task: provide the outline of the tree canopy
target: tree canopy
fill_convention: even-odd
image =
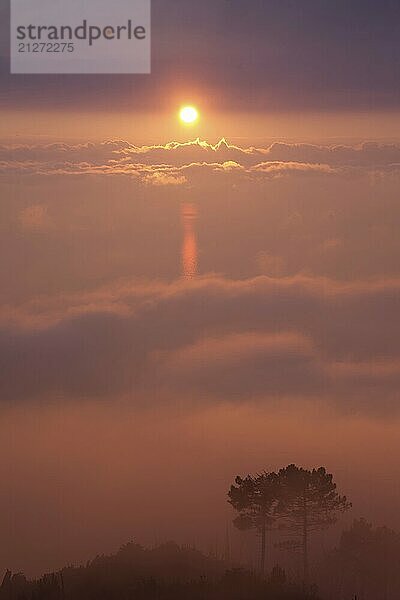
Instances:
[[[261,570],[264,571],[266,544],[266,530],[279,520],[282,527],[290,529],[297,535],[301,536],[303,557],[304,582],[308,582],[308,548],[309,536],[311,532],[328,526],[336,522],[340,514],[349,509],[351,505],[345,496],[340,495],[333,480],[333,475],[328,473],[324,467],[310,470],[291,464],[277,472],[264,472],[254,476],[248,475],[244,478],[237,476],[228,493],[228,501],[238,513],[233,523],[240,529],[256,528],[261,534]]]

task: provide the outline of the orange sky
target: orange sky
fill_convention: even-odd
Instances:
[[[213,106],[205,99],[194,100],[201,113],[199,123],[188,127],[181,124],[178,118],[178,110],[183,101],[177,93],[176,99],[172,98],[167,110],[162,112],[138,112],[133,103],[131,111],[127,110],[116,113],[112,111],[96,112],[81,110],[46,111],[16,110],[8,109],[3,112],[4,118],[0,126],[0,136],[15,143],[24,140],[52,141],[65,140],[97,140],[121,138],[131,140],[138,144],[163,143],[173,140],[184,141],[200,137],[214,143],[223,137],[240,144],[261,144],[277,140],[321,142],[344,142],[353,143],[367,139],[388,140],[398,139],[397,133],[400,129],[400,113],[396,111],[357,111],[337,112],[331,111],[251,112],[218,111],[218,105]]]
[[[4,543],[0,555],[0,564],[32,573],[59,567],[66,563],[84,561],[99,552],[112,551],[133,536],[145,544],[172,538],[184,543],[196,542],[207,550],[218,538],[221,545],[232,513],[225,499],[227,488],[235,475],[267,468],[277,468],[294,461],[307,466],[324,464],[335,473],[340,490],[348,494],[354,504],[353,516],[363,515],[378,524],[400,525],[396,508],[400,498],[396,473],[399,448],[397,419],[390,421],[344,416],[338,418],[324,408],[291,406],[290,410],[243,406],[197,407],[194,412],[188,408],[133,411],[126,405],[116,403],[94,404],[82,402],[77,405],[40,406],[2,411],[0,469],[8,484],[1,501],[1,525]],[[379,489],[379,495],[370,492]]]
[[[0,568],[37,574],[114,550],[133,537],[145,545],[172,539],[208,550],[224,539],[227,526],[238,552],[240,535],[233,533],[226,492],[235,475],[280,468],[293,461],[304,467],[326,466],[353,503],[353,515],[400,529],[398,476],[400,355],[399,288],[400,94],[397,74],[399,6],[393,1],[310,2],[256,1],[251,11],[243,0],[166,2],[153,0],[153,62],[150,76],[12,76],[9,72],[8,5],[0,4],[0,401],[0,532]],[[178,110],[185,103],[199,108],[200,120],[188,128],[178,120]]]

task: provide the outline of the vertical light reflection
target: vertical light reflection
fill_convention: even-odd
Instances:
[[[198,268],[198,253],[196,232],[195,225],[197,218],[197,207],[192,203],[182,203],[181,208],[181,215],[183,230],[183,239],[181,259],[182,275],[185,279],[192,279],[197,276]]]

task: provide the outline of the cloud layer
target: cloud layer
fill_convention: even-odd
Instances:
[[[288,175],[314,174],[325,175],[339,174],[346,175],[362,172],[398,172],[400,168],[400,144],[365,143],[355,146],[334,145],[330,146],[320,146],[309,144],[274,143],[264,148],[243,148],[230,144],[224,138],[215,145],[197,139],[188,143],[171,142],[164,145],[138,146],[120,140],[73,145],[62,143],[33,146],[24,145],[0,146],[0,174],[4,176],[21,175],[121,175],[128,176],[143,184],[164,185],[182,185],[197,181],[200,176],[215,175],[260,180]]]
[[[222,400],[270,402],[277,398],[316,398],[332,402],[342,410],[395,411],[398,400],[400,353],[398,318],[400,282],[339,284],[331,281],[300,277],[279,280],[263,277],[239,282],[215,277],[166,285],[151,286],[129,285],[78,296],[25,306],[11,318],[4,311],[0,342],[1,377],[0,392],[3,400],[61,397],[80,398],[85,397],[102,398],[125,394],[140,405],[149,394],[206,401]]]
[[[216,146],[200,140],[143,147],[116,140],[102,143],[1,146],[0,155],[4,189],[10,192],[4,211],[9,223],[9,248],[14,248],[13,261],[2,272],[8,285],[0,315],[0,394],[4,401],[52,398],[96,398],[131,397],[134,404],[143,405],[152,397],[158,402],[183,399],[195,402],[224,401],[270,403],[279,399],[322,399],[344,410],[395,411],[398,398],[400,351],[396,319],[400,284],[394,259],[398,242],[394,234],[397,215],[396,185],[385,186],[387,178],[399,173],[400,145],[369,143],[352,146],[275,143],[265,148],[242,148],[221,140]],[[204,276],[192,281],[176,280],[187,240],[201,263]],[[190,228],[184,208],[194,203]],[[148,282],[128,283],[141,276]],[[154,273],[165,280],[154,284]],[[381,175],[382,186],[371,185]],[[124,285],[116,283],[119,277],[127,277]],[[99,288],[98,280],[109,281]]]

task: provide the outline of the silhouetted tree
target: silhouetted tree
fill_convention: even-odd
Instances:
[[[332,475],[328,473],[325,468],[321,467],[317,469],[307,470],[292,464],[279,471],[278,476],[281,485],[280,489],[284,496],[285,511],[284,516],[287,525],[302,536],[303,572],[304,583],[308,585],[309,575],[309,559],[308,555],[309,537],[311,532],[325,528],[337,521],[339,514],[351,508],[351,504],[346,497],[338,494]]]
[[[286,582],[286,573],[284,569],[280,566],[279,565],[275,565],[271,572],[270,578],[270,582],[273,584],[283,586]]]
[[[244,530],[254,528],[261,533],[261,557],[260,564],[262,573],[264,573],[265,567],[266,545],[266,530],[271,527],[278,515],[280,502],[280,482],[276,473],[269,473],[265,472],[256,476],[249,475],[244,478],[237,476],[235,480],[236,485],[232,485],[228,494],[229,499],[228,501],[239,514],[234,521],[234,525],[239,529]]]
[[[328,554],[321,566],[327,583],[325,587],[336,597],[352,597],[356,594],[360,599],[367,600],[397,600],[400,596],[400,535],[386,527],[375,528],[364,519],[356,519],[350,527],[342,533],[338,547]],[[321,579],[322,588],[325,584]]]
[[[12,574],[12,572],[7,569],[0,586],[0,600],[9,600],[22,599],[25,590],[27,586],[27,581],[25,577],[22,573],[18,573]]]

